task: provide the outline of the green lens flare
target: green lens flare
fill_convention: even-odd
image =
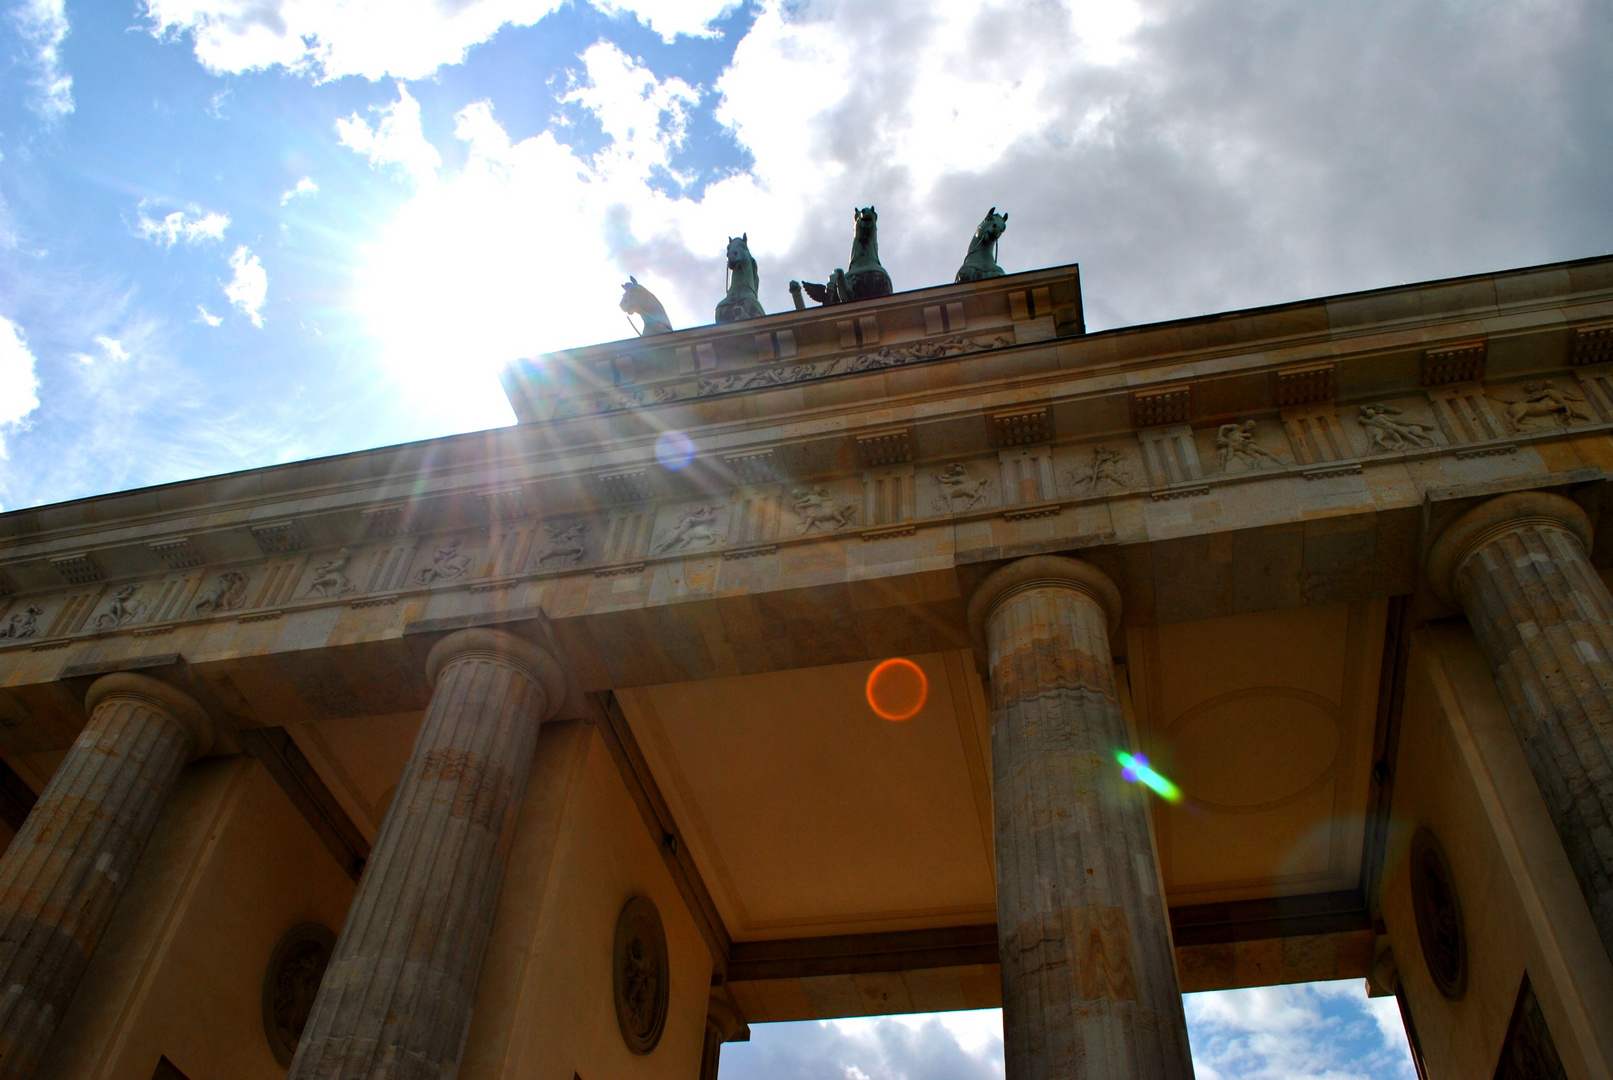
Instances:
[[[1117,759],[1121,765],[1123,778],[1130,782],[1141,782],[1157,793],[1160,797],[1170,802],[1179,802],[1182,796],[1179,788],[1149,766],[1146,756],[1142,754],[1131,755],[1123,751],[1117,751]]]

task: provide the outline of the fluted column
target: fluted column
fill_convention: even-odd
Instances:
[[[22,1080],[33,1073],[69,1004],[139,860],[184,764],[210,750],[215,728],[203,709],[189,696],[167,684],[140,675],[122,673],[105,676],[92,685],[87,696],[88,724],[66,755],[0,864],[0,1080]]]
[[[563,680],[553,659],[530,641],[493,629],[460,630],[437,643],[428,656],[425,673],[435,687],[415,747],[399,782],[322,983],[289,1074],[295,1080],[348,1080],[386,1078],[431,1080],[456,1074],[503,875],[532,763],[539,725],[560,706]]]
[[[1491,666],[1504,703],[1609,955],[1613,958],[1613,597],[1588,558],[1592,529],[1583,509],[1568,499],[1548,493],[1528,492],[1501,496],[1466,512],[1437,539],[1427,560],[1430,583],[1439,595],[1460,603]]]
[[[1108,632],[1121,611],[1118,589],[1101,571],[1077,560],[1038,555],[1003,567],[983,581],[969,603],[970,627],[986,647],[991,675],[997,898],[1007,1080],[1170,1080],[1193,1075],[1164,897],[1160,894],[1143,790],[1123,780],[1116,753],[1130,745],[1114,682]]]

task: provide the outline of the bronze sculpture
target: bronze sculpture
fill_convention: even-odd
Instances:
[[[728,272],[728,287],[726,296],[716,307],[715,320],[718,324],[759,317],[766,314],[757,296],[759,280],[756,262],[748,250],[748,233],[736,238],[730,237],[726,253]]]
[[[825,283],[799,282],[799,286],[809,296],[824,306],[891,295],[892,283],[889,275],[879,261],[877,234],[877,212],[873,206],[854,210],[855,230],[850,262],[844,270],[837,268]],[[796,282],[791,282],[792,296],[796,293]]]
[[[629,281],[621,286],[624,291],[618,307],[630,316],[638,313],[643,324],[635,328],[640,337],[672,332],[673,328],[662,304],[649,290],[637,282],[636,277],[630,276]]]
[[[998,214],[994,205],[977,228],[971,242],[965,259],[955,276],[955,282],[964,283],[1004,276],[1004,271],[996,261],[998,241],[1006,229],[1008,213]]]

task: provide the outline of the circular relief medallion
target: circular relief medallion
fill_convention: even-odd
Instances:
[[[1418,828],[1412,839],[1409,858],[1413,907],[1420,944],[1430,974],[1437,988],[1449,1000],[1458,1000],[1465,992],[1467,977],[1467,960],[1464,921],[1450,866],[1440,843],[1430,829]]]
[[[669,997],[669,962],[663,926],[656,906],[648,897],[636,896],[630,899],[620,913],[616,927],[613,957],[613,976],[616,1013],[625,1043],[635,1054],[647,1054],[655,1048],[664,1029]]]
[[[270,1047],[281,1066],[290,1067],[335,944],[335,935],[330,929],[318,923],[305,923],[292,928],[281,938],[272,955],[264,979],[262,1000],[265,1031]]]

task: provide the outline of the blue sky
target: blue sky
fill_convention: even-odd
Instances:
[[[512,358],[626,335],[617,286],[631,273],[661,296],[678,327],[707,322],[722,290],[725,238],[749,232],[769,311],[786,307],[789,277],[820,279],[848,253],[853,206],[879,206],[882,256],[899,290],[949,281],[987,206],[1011,212],[1000,260],[1010,271],[1080,261],[1092,329],[1613,252],[1613,6],[1602,0],[798,0],[170,0],[0,0],[0,506],[6,509],[513,422],[495,373]],[[1195,998],[1191,1008],[1202,1077],[1395,1075],[1406,1066],[1362,1065],[1395,1045],[1353,984]],[[726,1057],[729,1078],[832,1061],[847,1077],[1001,1074],[994,1020],[954,1019],[770,1028]]]

